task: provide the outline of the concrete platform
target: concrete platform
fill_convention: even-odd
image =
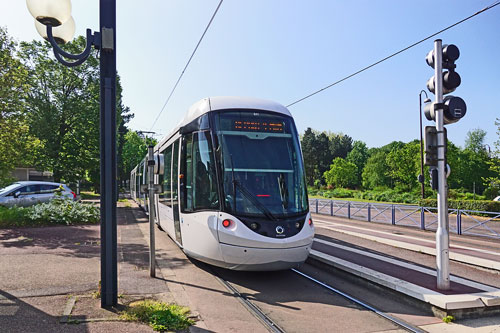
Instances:
[[[486,243],[482,247],[480,241],[472,240],[473,245],[450,245],[450,258],[467,264],[467,274],[457,275],[450,274],[450,290],[439,290],[436,285],[436,271],[433,266],[423,265],[420,259],[423,254],[436,256],[431,232],[413,230],[406,232],[408,228],[384,225],[382,229],[376,224],[349,220],[335,217],[315,215],[314,219],[317,234],[310,257],[329,265],[385,287],[434,307],[440,314],[453,315],[457,318],[470,317],[486,314],[500,313],[500,290],[498,286],[499,272],[494,270],[500,267],[500,254],[494,251],[495,244]],[[482,283],[474,280],[476,270],[480,270]],[[392,251],[390,256],[386,250],[388,246],[406,250]],[[362,239],[363,246],[360,246],[356,239]],[[343,239],[342,235],[348,235],[349,239]]]

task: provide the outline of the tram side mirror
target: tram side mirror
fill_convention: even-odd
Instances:
[[[155,164],[154,167],[154,174],[161,175],[165,174],[164,173],[164,154],[155,154],[154,157]]]

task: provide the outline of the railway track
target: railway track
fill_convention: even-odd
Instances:
[[[424,333],[425,331],[417,327],[407,323],[376,308],[368,304],[361,300],[343,292],[325,283],[320,281],[315,278],[296,269],[291,269],[291,272],[300,276],[315,284],[320,286],[344,298],[362,308],[370,311],[390,322],[398,327],[410,332],[417,333]],[[285,330],[253,302],[246,296],[239,292],[235,286],[226,280],[212,268],[207,268],[219,282],[235,297],[240,301],[242,305],[260,321],[266,328],[269,332],[276,333],[285,333]]]

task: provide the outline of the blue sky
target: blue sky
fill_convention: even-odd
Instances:
[[[286,105],[338,80],[490,5],[495,0],[431,0],[411,1],[391,0],[365,1],[289,0],[225,0],[172,98],[152,130],[165,135],[179,122],[191,104],[204,97],[225,95],[248,96],[270,99]],[[407,142],[419,136],[418,95],[434,72],[425,62],[425,56],[432,47],[435,38],[457,45],[461,52],[456,71],[462,76],[462,85],[452,94],[461,97],[467,102],[467,114],[460,122],[448,126],[448,139],[463,147],[466,132],[477,127],[487,131],[486,142],[493,148],[493,142],[498,139],[494,122],[500,115],[497,98],[500,91],[500,6],[498,6],[379,65],[290,108],[300,133],[308,127],[322,131],[342,132],[375,148],[395,140]],[[149,131],[220,0],[153,0],[145,2],[119,0],[117,6],[117,67],[122,79],[124,101],[136,116],[129,125],[132,129]],[[9,34],[19,40],[39,39],[24,1],[0,0],[0,25],[7,27]],[[98,29],[98,0],[73,0],[73,12],[78,34],[84,34],[85,28]],[[424,119],[424,125],[434,125],[430,122]]]

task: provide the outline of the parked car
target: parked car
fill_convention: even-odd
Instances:
[[[73,200],[76,200],[76,195],[67,185],[59,183],[39,181],[19,181],[8,186],[0,190],[0,205],[7,206],[30,206],[39,203],[48,202],[60,193],[61,197]]]

